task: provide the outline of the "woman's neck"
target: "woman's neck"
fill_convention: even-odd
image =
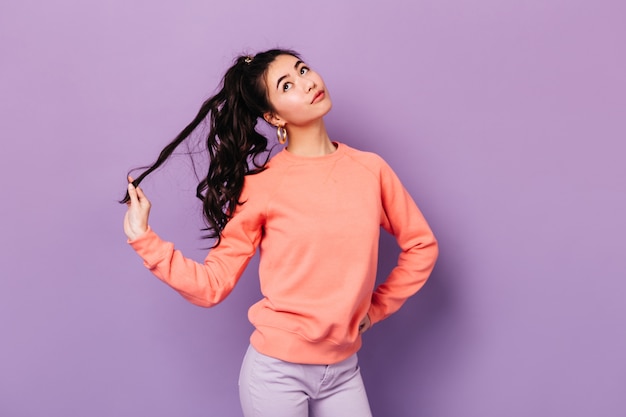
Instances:
[[[323,156],[334,152],[336,148],[329,138],[323,120],[320,120],[319,123],[305,126],[287,126],[288,136],[288,141],[287,150],[294,155],[309,157]]]

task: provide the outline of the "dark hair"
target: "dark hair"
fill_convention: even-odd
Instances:
[[[139,169],[145,169],[132,183],[136,187],[144,178],[162,165],[173,153],[176,148],[188,138],[208,116],[210,124],[206,142],[206,149],[209,159],[208,173],[199,183],[196,190],[196,195],[203,203],[203,214],[208,226],[202,230],[209,231],[203,238],[217,238],[216,246],[220,244],[221,232],[234,213],[237,205],[244,204],[239,200],[242,191],[245,176],[263,171],[269,158],[269,151],[260,164],[256,158],[267,151],[268,140],[256,130],[257,121],[267,112],[273,112],[273,107],[269,101],[265,77],[270,64],[280,55],[290,55],[300,58],[296,52],[283,49],[272,49],[252,56],[248,55],[239,56],[225,74],[219,92],[204,102],[195,118],[162,150],[157,159],[151,166]],[[125,203],[129,201],[128,191],[121,202]]]

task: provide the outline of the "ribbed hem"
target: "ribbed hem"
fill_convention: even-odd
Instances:
[[[262,327],[254,331],[250,338],[250,342],[255,349],[262,354],[289,362],[303,364],[326,365],[337,363],[349,357],[360,349],[362,342],[360,335],[353,344],[340,346],[329,341],[314,342],[308,341],[296,334],[279,329],[270,327]]]

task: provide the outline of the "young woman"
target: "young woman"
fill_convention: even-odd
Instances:
[[[193,304],[209,307],[219,303],[230,293],[256,250],[260,250],[259,276],[263,298],[249,309],[248,316],[255,328],[242,366],[239,383],[241,403],[245,416],[290,417],[306,416],[323,417],[349,416],[362,417],[371,415],[356,356],[361,344],[361,334],[400,308],[404,301],[422,287],[433,267],[437,256],[437,243],[421,212],[389,166],[379,157],[330,140],[322,118],[331,110],[331,98],[321,77],[290,50],[270,50],[253,56],[240,56],[225,75],[221,90],[203,104],[198,115],[162,152],[156,162],[135,180],[129,178],[124,229],[130,244],[151,271]],[[171,243],[163,241],[148,225],[150,203],[137,184],[148,174],[160,166],[185,139],[208,117],[210,125],[206,146],[210,163],[207,175],[198,185],[197,194],[202,201],[209,237],[216,238],[216,243],[202,265],[184,257]],[[383,284],[374,290],[380,226],[394,235],[402,251],[396,266]],[[279,142],[287,146],[268,161],[268,140],[254,129],[261,118],[276,127]]]

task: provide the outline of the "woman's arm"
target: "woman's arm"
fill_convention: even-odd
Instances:
[[[250,201],[238,207],[235,214],[223,230],[221,244],[211,250],[203,263],[199,263],[184,256],[181,251],[175,249],[174,244],[163,240],[147,225],[150,208],[150,202],[140,188],[136,188],[129,184],[130,199],[124,221],[124,229],[128,238],[128,242],[143,260],[145,265],[154,275],[177,291],[191,303],[205,307],[210,307],[222,301],[233,289],[259,244],[261,236],[261,221]]]
[[[438,246],[434,235],[421,212],[392,169],[383,160],[380,174],[381,188],[381,200],[383,208],[381,223],[384,229],[395,236],[396,240],[402,251],[399,256],[397,265],[391,272],[383,284],[378,287],[373,294],[369,315],[372,324],[384,319],[399,309],[406,300],[420,289],[425,283],[434,267],[438,252]]]

